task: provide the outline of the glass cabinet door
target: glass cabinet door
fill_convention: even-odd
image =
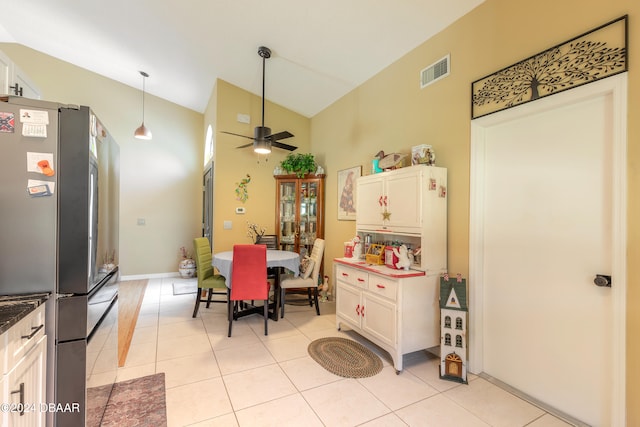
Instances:
[[[294,251],[297,243],[298,230],[297,223],[297,183],[294,181],[280,181],[279,184],[279,227],[279,240],[282,249],[287,250]]]
[[[300,192],[299,215],[299,247],[301,255],[305,252],[305,254],[309,254],[317,236],[318,224],[318,205],[317,200],[318,190],[318,181],[305,180],[300,182]]]
[[[298,178],[294,176],[276,176],[277,184],[277,232],[281,249],[297,252],[304,256],[309,254],[316,238],[323,238],[323,188],[324,176],[315,177]]]

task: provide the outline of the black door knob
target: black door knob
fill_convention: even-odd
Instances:
[[[602,287],[611,287],[611,276],[609,275],[603,275],[597,274],[594,280],[594,284],[597,286]]]

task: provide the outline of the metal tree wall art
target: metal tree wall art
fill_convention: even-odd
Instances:
[[[575,87],[623,72],[627,70],[627,16],[624,16],[591,31],[476,81],[472,83],[472,118],[476,118]]]

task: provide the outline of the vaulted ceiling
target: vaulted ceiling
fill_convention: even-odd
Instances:
[[[4,5],[0,23],[0,41],[18,43],[139,89],[143,80],[138,70],[147,71],[146,89],[149,93],[199,112],[205,109],[215,82],[219,78],[259,95],[262,91],[262,59],[257,55],[258,46],[268,46],[273,52],[266,64],[266,98],[307,117],[311,117],[480,4],[485,0],[347,0],[187,0],[182,2],[163,0],[21,0]]]

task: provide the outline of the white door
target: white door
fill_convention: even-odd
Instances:
[[[626,286],[623,273],[618,275],[621,253],[617,228],[621,219],[617,169],[620,165],[616,141],[616,100],[611,91],[585,86],[501,113],[479,124],[481,131],[476,131],[475,174],[483,188],[472,189],[472,263],[473,278],[480,286],[474,319],[476,331],[475,368],[579,420],[595,426],[611,425],[616,409],[612,398],[619,390],[616,366],[624,351],[617,337],[619,322],[616,311],[621,289]],[[596,274],[613,275],[613,288],[599,287],[594,284]]]

